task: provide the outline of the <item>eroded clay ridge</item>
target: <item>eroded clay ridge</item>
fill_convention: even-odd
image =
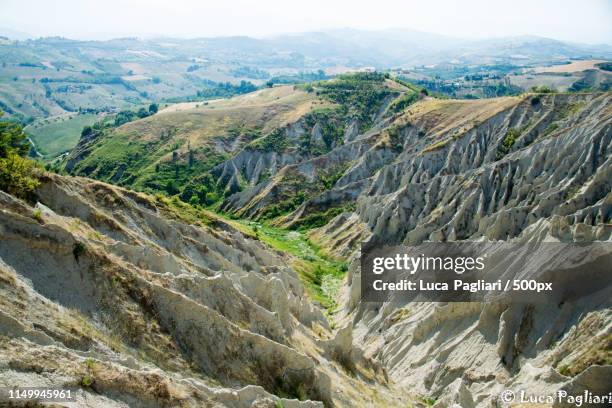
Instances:
[[[0,191],[0,385],[26,384],[33,386],[78,387],[84,391],[78,395],[79,406],[187,406],[274,407],[282,397],[283,406],[347,406],[352,401],[390,403],[396,398],[386,384],[384,371],[377,362],[363,356],[349,364],[345,356],[355,352],[348,337],[334,338],[324,315],[304,296],[304,289],[284,255],[274,252],[214,216],[186,221],[165,201],[88,179],[45,175],[34,202],[26,203]]]

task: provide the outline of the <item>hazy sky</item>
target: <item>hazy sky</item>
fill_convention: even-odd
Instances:
[[[164,35],[182,37],[241,35],[260,36],[332,28],[378,29],[403,27],[460,37],[487,37],[529,34],[545,36],[569,41],[612,44],[612,0],[455,0],[427,0],[411,1],[389,0],[304,0],[298,1],[280,0],[69,0],[0,0],[0,27],[21,31],[37,36],[58,35],[72,38],[95,39],[128,36]]]

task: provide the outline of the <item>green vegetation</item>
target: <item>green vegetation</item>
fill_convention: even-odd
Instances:
[[[231,76],[238,77],[243,77],[255,79],[267,79],[271,76],[267,71],[259,69],[255,67],[247,66],[240,66],[237,68],[233,69],[229,72]]]
[[[308,397],[304,384],[299,383],[295,382],[289,382],[285,381],[282,377],[278,377],[275,381],[274,389],[273,393],[281,398],[291,399],[295,399],[303,401],[309,398]],[[279,400],[274,405],[282,407],[285,405]]]
[[[63,117],[49,118],[38,121],[26,127],[25,131],[30,137],[34,143],[38,152],[43,155],[45,159],[52,159],[63,153],[68,151],[76,146],[83,128],[94,124],[99,119],[99,115],[93,114],[77,114],[67,117]]]
[[[565,105],[562,106],[558,111],[557,118],[558,120],[566,118],[574,115],[584,108],[585,104],[584,102],[578,102],[574,103],[569,103]]]
[[[76,261],[78,261],[80,256],[84,254],[86,250],[86,248],[85,244],[79,241],[76,241],[73,247],[73,255]]]
[[[595,337],[593,342],[578,355],[567,364],[560,365],[557,368],[560,374],[573,377],[578,375],[588,368],[594,365],[599,365],[604,366],[612,364],[612,334],[608,333],[607,334],[599,335]]]
[[[141,107],[138,111],[126,110],[121,111],[115,115],[114,124],[117,127],[129,122],[147,117],[154,114],[158,112],[158,104],[154,103],[149,105],[148,109]]]
[[[604,72],[597,70],[587,70],[582,73],[579,79],[574,82],[568,89],[569,92],[609,92],[612,88],[612,81],[609,72]],[[607,63],[609,68],[610,64],[611,63]]]
[[[399,77],[394,77],[393,80],[401,85],[405,86],[406,87],[415,93],[419,93],[428,94],[428,92],[426,88],[421,88],[408,81],[405,80]]]
[[[604,63],[600,63],[596,64],[597,67],[605,71],[612,72],[612,62],[602,62]]]
[[[90,387],[93,383],[93,378],[86,374],[86,375],[83,376],[81,381],[81,385],[85,387]]]
[[[95,380],[94,379],[95,361],[91,358],[87,358],[84,363],[86,373],[82,376],[81,380],[81,384],[82,386],[87,388],[92,386]]]
[[[512,147],[515,143],[517,139],[521,134],[521,130],[512,128],[508,130],[508,131],[501,145],[498,150],[497,154],[496,159],[499,160],[509,153]]]
[[[415,84],[429,90],[431,94],[439,98],[445,97],[471,99],[500,97],[519,94],[524,90],[506,80],[507,76],[518,67],[511,65],[476,65],[471,67],[461,66],[444,67],[442,63],[438,68],[420,68],[415,70],[421,78],[414,80]]]
[[[403,145],[404,141],[401,137],[400,128],[397,124],[394,124],[388,128],[387,132],[389,136],[389,140],[390,146],[393,151],[397,153],[401,152],[403,149]],[[404,126],[408,127],[412,126],[412,123],[408,123]]]
[[[361,125],[361,131],[366,130],[372,123],[373,117],[379,110],[384,100],[390,96],[398,96],[399,92],[393,90],[385,86],[385,80],[391,77],[387,74],[375,72],[371,73],[357,73],[341,75],[331,81],[313,83],[313,86],[317,94],[331,101],[340,105],[343,116],[354,119],[358,119]]]
[[[91,131],[106,134],[112,131],[114,137],[101,137],[93,153],[80,162],[72,171],[75,174],[88,176],[149,193],[163,192],[169,195],[181,194],[182,199],[189,201],[194,194],[199,193],[197,204],[206,204],[213,199],[215,194],[219,195],[223,193],[218,191],[211,180],[203,178],[206,172],[228,157],[210,146],[203,146],[193,149],[188,145],[185,150],[182,146],[182,141],[167,143],[172,134],[172,130],[164,131],[160,138],[149,141],[133,140],[129,134],[120,129],[114,130],[114,124],[99,123],[92,127]],[[195,190],[196,184],[200,184],[200,190]],[[207,193],[212,193],[206,198]]]
[[[289,74],[277,76],[272,77],[267,83],[268,86],[271,86],[275,84],[304,84],[309,82],[318,81],[324,80],[330,78],[321,70],[312,72],[302,71],[296,74]],[[307,90],[308,86],[302,85],[302,89]]]
[[[216,84],[214,86],[198,91],[196,95],[197,97],[202,99],[221,98],[225,98],[233,96],[252,92],[258,89],[257,86],[248,81],[241,81],[237,86],[229,82],[222,83]]]
[[[440,140],[428,146],[422,151],[423,153],[428,152],[434,151],[440,149],[444,147],[450,142],[451,142],[452,138],[445,138],[447,139]]]
[[[207,173],[202,176],[197,177],[182,188],[179,197],[183,202],[189,203],[193,206],[201,205],[202,206],[210,206],[218,202],[224,192],[220,192],[216,182],[210,174]],[[171,195],[176,193],[179,189],[175,186],[171,183],[166,185],[166,193]]]
[[[29,198],[39,184],[38,177],[38,173],[40,169],[35,162],[25,157],[29,151],[29,145],[26,140],[26,136],[21,125],[15,122],[9,121],[0,121],[0,189],[17,197],[24,198]],[[4,114],[0,111],[0,117]]]
[[[354,211],[355,207],[354,203],[350,203],[343,206],[333,207],[329,208],[324,211],[316,212],[311,212],[291,228],[293,229],[297,229],[300,231],[304,231],[320,227],[328,223],[332,219],[338,215],[344,212],[350,211]]]
[[[331,150],[334,146],[342,144],[344,131],[346,125],[346,121],[343,109],[339,107],[327,107],[314,109],[304,117],[306,123],[309,129],[311,129],[318,124],[320,129],[321,137],[323,144],[312,143],[310,132],[306,132],[300,141],[299,150],[305,154],[317,155],[324,154]]]
[[[319,172],[318,177],[318,183],[322,186],[323,190],[327,190],[331,189],[342,176],[345,172],[351,165],[351,162],[346,162],[342,164],[336,166],[332,169],[325,171]]]
[[[32,213],[33,217],[40,223],[44,222],[43,221],[43,218],[41,209],[37,208]]]
[[[151,104],[148,110],[142,107],[139,111],[123,110],[113,117],[109,115],[102,120],[88,127],[83,128],[82,135],[95,139],[91,151],[70,170],[71,174],[91,177],[148,193],[162,193],[168,196],[178,196],[181,200],[194,206],[214,206],[224,198],[242,190],[246,184],[245,176],[240,174],[230,180],[219,181],[210,171],[231,156],[213,142],[191,148],[186,138],[178,137],[193,129],[190,122],[173,122],[159,129],[153,120],[142,121],[132,126],[118,127],[129,121],[145,117],[157,111],[157,105]],[[264,151],[297,152],[306,156],[323,155],[342,143],[346,126],[356,119],[362,128],[370,124],[374,114],[379,113],[385,100],[401,94],[392,88],[393,84],[388,75],[377,73],[360,73],[341,76],[332,81],[313,83],[313,89],[324,101],[318,100],[314,106],[302,116],[306,133],[298,140],[287,138],[285,126],[274,127],[262,136],[262,125],[232,121],[223,125],[222,132],[228,135],[213,136],[217,140],[229,144],[238,139],[247,143],[247,148]],[[263,219],[277,218],[294,210],[312,193],[329,189],[343,173],[325,175],[315,182],[304,186],[304,180],[292,181],[284,177],[283,181],[299,185],[300,194],[281,192],[281,197],[260,214]],[[314,226],[334,215],[335,210],[318,215],[306,220],[305,227]],[[223,86],[224,90],[241,92],[251,88],[247,83],[239,85]],[[272,175],[263,173],[260,182]],[[316,137],[311,136],[316,126]]]
[[[562,375],[567,376],[571,376],[571,371],[569,367],[570,366],[565,365],[558,367],[558,372]]]
[[[559,128],[559,126],[557,123],[553,122],[544,130],[543,135],[545,137],[549,135]]]
[[[333,259],[323,254],[320,248],[313,243],[301,232],[288,230],[272,226],[266,223],[261,223],[243,220],[227,220],[248,235],[255,237],[275,249],[293,256],[292,266],[298,273],[310,297],[327,309],[328,313],[332,313],[337,306],[336,301],[339,284],[344,277],[348,267],[346,261]]]
[[[406,93],[401,96],[391,103],[388,109],[391,112],[396,113],[402,111],[409,106],[413,104],[419,100],[419,95],[413,92],[411,93]]]
[[[280,216],[285,215],[293,211],[306,200],[306,193],[303,191],[297,191],[296,194],[289,198],[281,201],[275,204],[266,207],[264,211],[261,215],[261,219],[272,219]]]
[[[312,92],[334,103],[334,106],[318,107],[307,113],[304,117],[307,130],[300,140],[298,149],[301,154],[318,155],[327,153],[334,147],[343,143],[343,137],[346,126],[353,120],[359,121],[361,131],[366,130],[372,123],[373,117],[381,108],[383,103],[387,97],[400,95],[398,91],[394,91],[387,86],[385,82],[390,76],[380,73],[356,73],[342,75],[331,81],[322,81],[296,86],[301,89]],[[252,142],[251,147],[260,150],[281,152],[290,147],[283,129],[276,129],[267,135]],[[320,130],[320,143],[312,139],[311,132],[316,125]],[[401,106],[419,98],[416,94],[411,94],[413,99],[407,98],[402,102],[398,102]]]
[[[433,406],[436,402],[436,398],[424,396],[422,396],[418,398],[421,402],[427,406]]]
[[[349,166],[351,162],[347,162],[326,171],[320,171],[315,182],[306,181],[302,176],[293,176],[290,174],[285,174],[283,178],[283,185],[289,187],[278,198],[277,203],[266,206],[259,216],[260,219],[269,220],[289,214],[299,207],[302,203],[318,193],[331,189],[344,173]],[[323,220],[329,220],[341,212],[341,208],[329,209],[322,212],[312,214],[294,227],[303,230],[312,228],[323,225]]]
[[[358,73],[339,76],[332,81],[316,82],[309,84],[296,85],[296,87],[314,93],[334,103],[334,106],[320,107],[315,108],[304,116],[304,120],[307,130],[300,140],[298,150],[303,155],[319,155],[327,153],[334,147],[343,143],[343,137],[346,126],[353,120],[358,120],[362,131],[366,130],[372,123],[373,117],[380,109],[385,99],[390,96],[396,96],[400,94],[386,86],[385,82],[390,76],[380,73]],[[283,129],[276,129],[267,135],[251,143],[252,148],[260,150],[281,152],[291,147],[286,137]],[[320,129],[320,142],[311,136],[312,129],[317,125]],[[419,98],[415,94],[411,94],[413,99],[408,98],[398,103],[400,107]]]
[[[155,194],[155,205],[158,209],[167,216],[181,221],[187,224],[202,226],[210,224],[212,220],[209,212],[201,208],[182,201],[176,196],[169,198],[161,194]]]
[[[535,86],[530,89],[531,92],[536,93],[542,94],[551,93],[556,93],[557,91],[547,86],[543,86],[545,85],[541,86]]]
[[[257,150],[282,152],[288,145],[288,143],[284,133],[284,129],[278,127],[268,134],[250,143],[250,147]]]

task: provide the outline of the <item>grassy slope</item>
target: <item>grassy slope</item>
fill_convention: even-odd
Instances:
[[[326,309],[328,316],[333,314],[337,305],[336,301],[340,284],[347,271],[347,261],[340,259],[335,259],[327,255],[301,232],[288,230],[253,221],[231,219],[221,216],[226,221],[244,233],[260,240],[276,250],[289,254],[292,258],[291,266],[296,270],[310,298],[317,302]]]
[[[163,185],[170,180],[183,184],[193,177],[201,174],[228,157],[229,153],[261,134],[296,120],[305,113],[311,110],[316,100],[315,96],[299,90],[294,90],[292,85],[267,89],[229,99],[215,101],[181,110],[166,110],[148,118],[132,122],[113,130],[102,138],[89,156],[79,163],[75,170],[75,174],[88,175],[106,181],[110,181],[121,163],[128,165],[128,171],[114,182],[145,190],[155,185]],[[194,164],[188,168],[189,150],[194,154]],[[174,164],[180,167],[177,179]],[[176,163],[172,163],[173,157],[177,157]],[[237,138],[243,140],[235,144]]]
[[[468,100],[427,98],[412,105],[402,111],[394,120],[392,125],[380,134],[391,133],[396,129],[412,125],[417,125],[431,143],[427,150],[434,149],[454,138],[457,139],[470,130],[496,114],[518,104],[524,96],[517,97],[503,97],[490,99]]]
[[[26,127],[25,130],[29,135],[36,145],[38,151],[47,159],[53,158],[73,148],[77,144],[82,130],[84,126],[91,125],[99,119],[99,116],[94,114],[81,114],[83,115],[60,116],[60,117],[44,119]]]

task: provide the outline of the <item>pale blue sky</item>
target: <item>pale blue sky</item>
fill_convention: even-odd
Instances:
[[[268,36],[274,34],[347,27],[363,29],[408,28],[458,37],[485,38],[528,34],[545,36],[569,41],[612,44],[612,0],[516,0],[506,1],[484,0],[428,0],[424,1],[372,0],[363,1],[315,0],[291,1],[285,0],[82,0],[0,0],[0,27],[21,31],[38,36],[59,35],[73,38],[96,39],[134,35],[138,36],[161,35],[188,37],[237,35]]]

